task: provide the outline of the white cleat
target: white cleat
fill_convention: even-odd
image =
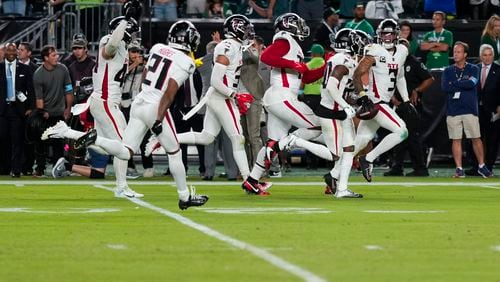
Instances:
[[[144,195],[136,192],[128,187],[123,187],[125,188],[115,188],[114,193],[116,198],[140,198],[144,197]]]
[[[46,129],[43,133],[41,137],[41,140],[47,140],[50,138],[61,138],[59,139],[65,138],[64,134],[68,131],[69,127],[67,125],[64,121],[59,121],[53,126]]]
[[[363,195],[361,194],[356,193],[348,189],[344,190],[337,190],[335,194],[335,197],[338,198],[363,198]]]
[[[145,147],[145,151],[144,153],[146,157],[149,157],[153,152],[161,147],[161,145],[155,135],[153,135],[149,138],[148,142]]]

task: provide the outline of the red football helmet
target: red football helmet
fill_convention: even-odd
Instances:
[[[240,93],[235,95],[235,99],[236,99],[239,110],[241,115],[245,115],[250,107],[252,102],[254,101],[254,99],[252,95],[248,93]]]

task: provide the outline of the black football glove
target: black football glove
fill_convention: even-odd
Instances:
[[[356,102],[357,105],[366,108],[370,108],[374,107],[374,105],[370,98],[366,95],[363,96],[358,98]]]
[[[156,120],[151,129],[151,130],[156,136],[160,135],[163,129],[162,126],[162,121],[158,120]]]

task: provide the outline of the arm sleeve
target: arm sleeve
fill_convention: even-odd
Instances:
[[[328,91],[328,92],[333,98],[335,102],[339,104],[342,108],[346,108],[350,105],[342,98],[342,94],[340,90],[339,89],[339,83],[338,79],[332,76],[330,76],[326,87]]]
[[[127,24],[127,21],[124,20],[123,19],[112,33],[111,36],[109,40],[105,46],[105,53],[108,55],[113,55],[115,54],[119,44],[123,38]]]
[[[313,70],[308,70],[308,71],[304,73],[302,80],[303,83],[308,84],[316,81],[322,77],[323,77],[324,73],[324,68],[325,70],[326,63],[324,63],[321,67]]]
[[[282,39],[278,39],[273,42],[270,46],[265,49],[261,56],[261,61],[266,64],[272,67],[279,68],[289,68],[293,69],[297,62],[282,58],[287,54],[290,49],[290,46],[287,40]]]
[[[233,90],[232,90],[225,85],[224,80],[224,76],[226,72],[227,66],[224,65],[219,63],[215,63],[213,67],[211,78],[211,86],[215,88],[216,91],[224,95],[229,97],[233,94]]]

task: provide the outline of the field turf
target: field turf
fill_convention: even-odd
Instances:
[[[89,181],[83,178],[67,178],[57,181],[50,179],[23,179],[16,181],[6,177],[0,179],[0,281],[500,281],[500,179],[467,178],[459,180],[435,177],[423,179],[377,177],[372,184],[364,183],[360,177],[353,177],[351,189],[364,194],[364,199],[336,199],[323,193],[324,186],[318,177],[289,177],[274,181],[270,197],[247,196],[235,182],[191,182],[200,194],[207,194],[211,198],[204,207],[180,211],[177,206],[177,194],[171,178],[155,178],[150,181],[130,181],[131,188],[146,195],[142,200],[117,199],[112,196],[113,181]]]

